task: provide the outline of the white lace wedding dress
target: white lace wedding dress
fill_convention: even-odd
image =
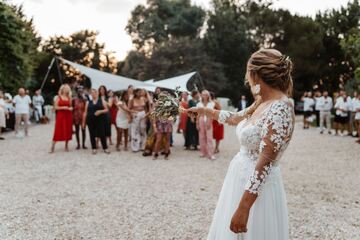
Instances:
[[[240,150],[231,162],[224,181],[208,236],[207,240],[288,240],[288,217],[286,197],[282,180],[279,163],[280,156],[286,148],[291,138],[294,125],[294,112],[292,103],[287,98],[272,102],[262,113],[256,121],[245,119],[238,124],[236,129],[236,133],[240,143]],[[233,233],[230,229],[230,225],[232,217],[238,206],[244,191],[248,191],[253,194],[259,195],[251,208],[247,225],[247,233],[237,234]],[[219,115],[219,121],[223,123],[238,114],[244,114],[244,112],[234,113],[221,111]]]

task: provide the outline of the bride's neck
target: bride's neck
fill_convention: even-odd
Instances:
[[[284,95],[285,94],[281,91],[280,90],[265,86],[263,87],[262,87],[260,95],[262,99],[263,102],[271,100],[278,99],[282,98]]]

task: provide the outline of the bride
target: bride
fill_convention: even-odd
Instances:
[[[292,63],[288,57],[273,49],[263,49],[254,53],[248,61],[246,79],[256,100],[252,106],[240,112],[235,113],[204,108],[192,108],[187,111],[189,115],[205,115],[221,122],[236,126],[236,134],[240,143],[240,149],[231,162],[224,181],[208,236],[207,240],[288,240],[288,216],[286,198],[280,170],[280,157],[288,145],[291,138],[294,126],[294,114],[293,105],[289,97],[293,86],[291,77]]]

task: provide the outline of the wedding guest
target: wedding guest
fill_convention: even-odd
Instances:
[[[6,124],[7,112],[5,105],[4,95],[2,91],[0,91],[0,140],[4,140],[3,136],[2,138],[1,136],[2,132],[2,128],[6,128]]]
[[[156,87],[154,93],[154,94],[156,100],[158,96],[161,92],[161,88],[160,87]]]
[[[336,111],[335,112],[334,126],[335,128],[335,134],[338,135],[338,132],[341,127],[341,134],[339,135],[343,136],[343,133],[348,123],[348,111],[349,107],[347,99],[347,97],[344,91],[342,91],[341,90],[340,95],[336,100],[335,106],[334,107]]]
[[[196,122],[194,118],[188,117],[187,120],[186,125],[185,144],[186,149],[189,150],[192,146],[194,150],[197,150],[197,146],[199,145],[199,134],[196,126]],[[192,97],[193,98],[189,100],[188,104],[188,108],[196,107],[197,104],[200,98],[200,95],[198,91],[197,90],[193,90],[191,94]]]
[[[53,153],[55,149],[55,143],[61,141],[65,141],[65,151],[69,151],[68,143],[72,138],[72,111],[73,111],[71,95],[71,87],[67,84],[63,84],[60,88],[58,93],[58,97],[55,103],[56,117],[55,123],[55,127],[51,149],[49,153]]]
[[[145,117],[146,121],[146,133],[147,133],[151,125],[151,121],[150,120],[149,115],[154,106],[154,103],[153,98],[149,92],[144,89],[141,89],[141,96],[144,100],[145,98],[145,109],[146,113]]]
[[[12,101],[11,96],[5,94],[5,108],[7,113],[6,124],[6,128],[8,128],[14,130],[15,128],[15,108]]]
[[[129,102],[134,96],[134,89],[133,85],[129,85],[127,91],[127,93],[129,97]]]
[[[314,109],[316,120],[316,126],[319,127],[320,127],[320,104],[321,92],[318,90],[317,90],[314,95],[314,99],[315,103]]]
[[[92,151],[93,154],[97,154],[97,143],[96,139],[100,139],[100,140],[104,153],[109,154],[111,153],[108,149],[106,135],[106,125],[108,124],[107,119],[108,111],[108,107],[106,102],[103,98],[99,97],[99,92],[95,89],[91,89],[91,94],[92,100],[88,101],[85,106],[85,110],[84,113],[82,125],[84,129],[87,124],[89,130],[89,134],[91,143]]]
[[[356,113],[355,104],[356,100],[357,102],[357,94],[359,94],[355,91],[354,91],[352,99],[350,96],[349,99],[350,111],[349,116],[349,133],[352,135],[357,135],[357,130],[355,118]]]
[[[87,100],[85,94],[84,95],[84,90],[82,86],[77,87],[77,96],[73,99],[72,103],[73,109],[73,122],[75,129],[75,133],[76,137],[77,145],[76,149],[80,149],[80,128],[82,137],[81,136],[82,147],[83,149],[87,149],[86,145],[85,147],[86,135],[86,128],[83,128],[82,125],[85,108]]]
[[[33,97],[32,101],[34,109],[35,120],[38,124],[43,115],[43,106],[45,102],[43,96],[41,94],[41,89],[39,89],[35,91],[35,95]]]
[[[212,119],[208,117],[205,115],[201,115],[201,116],[197,118],[197,123],[196,121],[198,132],[199,130],[199,141],[200,145],[201,157],[206,157],[212,160],[215,160],[214,154],[213,139],[213,134]],[[211,99],[210,93],[206,90],[203,90],[201,96],[201,100],[197,105],[198,108],[204,108],[213,109],[215,108],[215,104]]]
[[[314,111],[314,108],[315,102],[312,96],[312,93],[310,92],[308,92],[304,98],[303,100],[304,102],[304,110],[303,127],[304,129],[308,129],[310,126],[310,120]]]
[[[329,134],[331,134],[331,111],[333,107],[333,101],[331,97],[329,96],[327,91],[323,91],[323,96],[318,99],[318,101],[320,112],[320,134],[323,134],[324,129],[328,131]],[[326,123],[326,127],[324,127],[324,123]]]
[[[351,96],[349,96],[346,92],[347,91],[343,91],[345,92],[345,95],[344,99],[346,99],[347,107],[347,120],[345,126],[346,131],[347,129],[348,136],[352,136],[351,126],[350,122],[351,123],[352,106],[352,100]]]
[[[118,108],[118,104],[117,106],[118,100],[118,98],[111,89],[110,91],[109,89],[108,94],[108,103],[110,115],[111,123],[113,125],[116,127],[116,119]]]
[[[215,154],[220,152],[219,150],[220,142],[224,137],[224,125],[215,120],[212,121],[213,133],[213,138],[215,141],[215,148],[214,152]],[[214,109],[219,111],[222,109],[220,104],[219,101],[218,102],[214,93],[211,93],[211,98],[214,103]]]
[[[165,143],[164,150],[165,160],[168,160],[168,158],[170,154],[170,146],[171,136],[173,128],[173,121],[169,120],[157,119],[155,119],[153,127],[155,138],[154,154],[153,159],[155,160],[158,158],[161,145],[162,142],[165,137]]]
[[[13,104],[15,105],[15,132],[17,137],[20,137],[19,132],[19,128],[22,121],[24,122],[25,136],[28,136],[29,117],[31,100],[29,96],[26,93],[24,88],[19,88],[18,93],[19,94],[15,96],[13,100]]]
[[[112,145],[111,130],[111,118],[110,111],[109,111],[105,114],[106,120],[106,122],[105,135],[108,140],[110,145]],[[99,98],[100,98],[106,102],[108,110],[109,109],[110,109],[109,99],[107,94],[108,92],[105,86],[103,85],[101,86],[100,86],[98,90],[99,94]]]
[[[128,131],[131,120],[131,110],[128,108],[129,96],[127,91],[124,91],[121,96],[120,101],[117,102],[118,109],[116,118],[117,136],[117,141],[116,148],[119,152],[120,150],[120,146],[122,143],[123,135],[124,137],[124,150],[127,151],[128,149]]]
[[[133,113],[132,112],[131,133],[131,148],[133,152],[137,152],[144,149],[145,148],[146,138],[146,100],[142,95],[142,90],[140,89],[135,89],[133,98],[129,100],[129,108]]]
[[[359,139],[355,142],[360,143],[360,94],[358,93],[356,98],[353,103],[354,111],[356,112],[355,117],[355,123],[357,131],[358,138]]]
[[[181,113],[180,116],[179,121],[178,128],[177,132],[183,134],[184,140],[186,139],[186,130],[187,114],[185,113]],[[180,105],[183,109],[188,109],[188,93],[186,92],[182,92],[181,96]]]
[[[238,111],[240,111],[248,107],[249,105],[245,95],[242,95],[241,98],[238,103],[237,110]]]

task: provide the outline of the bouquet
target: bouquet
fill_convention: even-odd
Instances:
[[[158,98],[155,103],[155,107],[153,113],[152,111],[151,115],[153,118],[165,121],[173,121],[177,118],[176,117],[180,112],[180,106],[179,101],[180,103],[178,87],[175,91],[175,96],[174,96],[169,93],[164,91],[159,94]]]

